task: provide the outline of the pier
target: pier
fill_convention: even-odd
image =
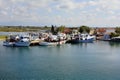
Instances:
[[[39,45],[39,43],[42,41],[40,40],[34,40],[30,42],[30,46],[34,46]]]

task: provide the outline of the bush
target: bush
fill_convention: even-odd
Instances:
[[[80,34],[81,33],[85,33],[83,32],[88,33],[90,32],[90,28],[87,26],[81,26],[79,29]]]
[[[110,36],[111,37],[109,38],[116,37],[120,36],[118,33],[111,33]]]

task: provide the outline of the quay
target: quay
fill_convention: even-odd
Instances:
[[[43,40],[34,40],[30,42],[30,46],[34,46],[39,45],[39,43]]]

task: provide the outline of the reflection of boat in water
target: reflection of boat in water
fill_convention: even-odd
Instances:
[[[88,35],[90,34],[81,34],[79,35],[75,35],[75,38],[71,40],[71,43],[92,43],[93,42],[95,37],[93,36]]]
[[[59,41],[58,44],[59,45],[65,44],[66,42],[66,40],[61,40],[63,41]]]
[[[116,42],[111,42],[110,40],[109,45],[112,47],[120,47],[120,43]]]

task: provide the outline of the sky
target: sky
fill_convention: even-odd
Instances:
[[[113,27],[120,26],[120,0],[0,0],[0,25],[11,25],[17,26],[15,25],[30,26],[49,26],[54,25],[58,26],[63,25],[71,27],[85,25],[95,27]]]

